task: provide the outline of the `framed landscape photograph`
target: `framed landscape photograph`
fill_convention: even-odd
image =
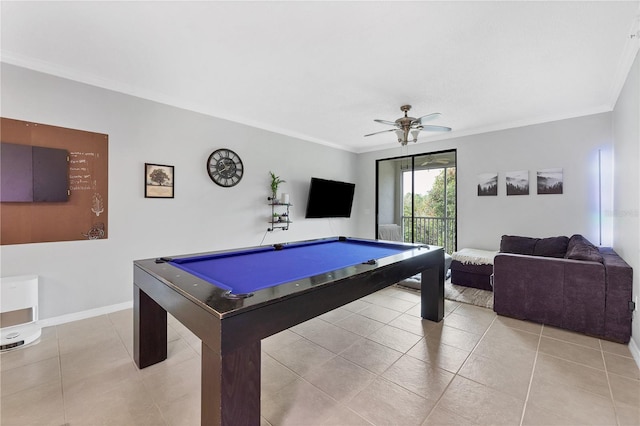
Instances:
[[[528,169],[524,171],[520,171],[506,172],[506,192],[507,196],[514,195],[529,195],[529,174]]]
[[[537,171],[537,194],[563,194],[563,168],[551,168],[549,169],[544,169]]]
[[[145,163],[145,198],[174,198],[174,166],[164,165]]]
[[[497,196],[498,190],[498,173],[492,173],[482,173],[478,175],[477,186],[477,192],[478,196]]]

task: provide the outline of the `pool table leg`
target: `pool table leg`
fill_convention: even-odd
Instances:
[[[231,352],[223,354],[212,349],[204,343],[202,344],[201,401],[201,425],[260,425],[261,348],[261,341],[257,340]]]
[[[444,318],[444,261],[441,261],[439,266],[435,266],[422,272],[421,277],[421,314],[422,318],[437,322],[439,322]]]
[[[139,368],[144,368],[167,359],[167,312],[157,303],[136,285],[134,285],[134,360]]]

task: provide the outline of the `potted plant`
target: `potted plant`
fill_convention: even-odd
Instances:
[[[272,201],[276,202],[277,198],[277,192],[278,188],[281,183],[285,183],[286,181],[277,176],[272,172],[270,170],[271,182],[270,187],[271,185],[272,198],[271,196]]]

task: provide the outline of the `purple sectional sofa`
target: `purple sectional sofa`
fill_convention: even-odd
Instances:
[[[632,297],[632,268],[610,248],[596,247],[581,235],[574,235],[570,237],[534,238],[504,235],[501,240],[500,253],[494,258],[493,284],[494,288],[494,311],[498,314],[554,326],[621,343],[626,343],[630,340],[632,315],[630,304]]]

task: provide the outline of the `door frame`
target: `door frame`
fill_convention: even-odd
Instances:
[[[456,171],[455,194],[455,236],[454,241],[455,247],[457,247],[458,227],[457,228],[458,212],[458,179],[457,156],[457,149],[449,149],[436,151],[426,152],[383,158],[376,160],[375,181],[375,238],[378,239],[379,223],[379,184],[379,171],[380,163],[384,161],[406,159],[410,160],[409,162],[411,171],[415,171],[415,158],[430,155],[434,155],[454,152],[456,160],[455,163]],[[414,192],[415,180],[414,173],[412,173],[411,181],[412,193]],[[415,241],[415,231],[412,225],[411,232],[411,240]],[[411,199],[411,211],[414,212],[414,196]]]

